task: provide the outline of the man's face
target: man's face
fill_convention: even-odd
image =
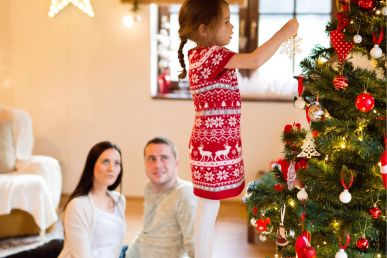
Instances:
[[[177,170],[178,160],[174,156],[171,147],[165,144],[149,144],[145,149],[144,156],[144,160],[145,164],[146,174],[149,180],[150,180],[155,191],[162,192],[166,190],[175,184],[177,180]]]

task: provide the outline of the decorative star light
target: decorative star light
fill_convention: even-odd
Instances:
[[[51,19],[53,17],[63,9],[71,3],[72,4],[78,8],[91,17],[94,17],[94,13],[91,5],[90,0],[51,0],[50,11],[49,9],[48,15]]]

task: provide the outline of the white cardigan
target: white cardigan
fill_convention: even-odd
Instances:
[[[77,197],[70,201],[66,208],[64,216],[64,229],[65,233],[64,246],[58,258],[93,258],[91,247],[94,238],[95,222],[96,215],[95,214],[95,208],[90,193],[86,196]],[[119,215],[125,223],[125,210],[126,202],[124,196],[117,192],[109,191],[109,193],[115,202],[118,202],[116,207],[118,210]],[[121,243],[117,244],[116,254],[114,258],[119,256],[121,249],[123,240],[122,238]]]

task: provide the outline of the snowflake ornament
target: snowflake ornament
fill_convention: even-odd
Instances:
[[[301,53],[302,52],[301,47],[301,43],[302,39],[298,37],[290,37],[292,38],[288,38],[281,46],[280,53],[283,54],[287,55],[290,59],[294,59],[294,56]]]

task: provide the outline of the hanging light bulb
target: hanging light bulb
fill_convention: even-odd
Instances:
[[[141,21],[141,17],[139,13],[138,0],[133,0],[133,6],[131,10],[125,15],[123,16],[122,21],[123,25],[126,27],[130,27],[134,25],[136,23]]]

